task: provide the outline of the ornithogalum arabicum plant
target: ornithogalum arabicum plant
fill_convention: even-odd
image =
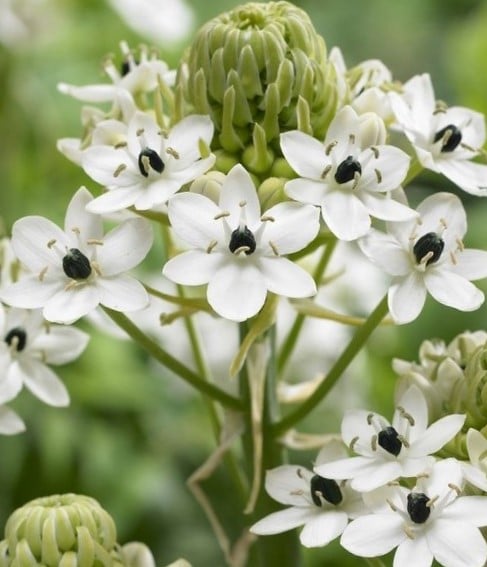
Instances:
[[[338,405],[344,414],[340,432],[331,434],[326,414],[322,416],[323,431],[303,434],[300,423],[334,390],[377,326],[406,324],[419,318],[429,296],[447,308],[469,312],[481,307],[485,295],[473,282],[487,277],[487,252],[470,247],[464,193],[443,188],[411,199],[410,184],[424,168],[473,196],[487,196],[487,165],[482,162],[485,133],[484,117],[479,112],[437,101],[428,73],[400,83],[380,60],[364,61],[348,70],[337,46],[328,52],[307,14],[287,1],[245,4],[204,24],[174,71],[145,47],[134,51],[123,42],[120,69],[111,61],[105,65],[111,83],[82,86],[60,84],[60,91],[87,103],[109,103],[109,109],[84,108],[82,137],[58,140],[58,149],[83,170],[95,194],[82,187],[73,193],[62,227],[39,215],[20,218],[3,244],[0,319],[4,340],[0,346],[0,433],[13,434],[24,428],[21,418],[5,405],[25,386],[44,402],[58,407],[69,404],[69,392],[51,368],[79,357],[89,336],[70,325],[85,317],[95,326],[101,317],[122,330],[138,347],[205,396],[216,434],[216,451],[190,481],[204,507],[228,566],[299,567],[302,547],[323,547],[338,538],[347,552],[382,566],[381,556],[394,550],[394,567],[429,566],[435,560],[446,567],[482,567],[487,562],[487,544],[481,528],[487,525],[487,332],[464,332],[448,344],[430,339],[421,344],[418,363],[396,359],[391,363],[397,378],[396,398],[388,415],[357,407],[345,390]],[[111,520],[90,498],[68,495],[37,500],[11,515],[1,547],[0,566],[151,565],[149,552],[117,546]],[[223,462],[235,484],[232,496],[242,535],[234,542],[198,483]],[[155,229],[164,252],[155,275],[138,269],[152,249]],[[288,464],[287,448],[319,450],[315,462]],[[174,356],[170,341],[186,345],[183,357]]]

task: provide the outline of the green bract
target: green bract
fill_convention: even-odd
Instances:
[[[133,564],[124,553],[124,549],[116,543],[116,527],[110,515],[93,498],[72,494],[67,494],[38,498],[26,504],[12,513],[7,522],[5,529],[5,539],[0,542],[0,567],[33,567],[37,566],[56,567],[121,567]]]
[[[333,65],[327,65],[325,41],[315,30],[307,14],[292,4],[283,2],[249,3],[221,15],[206,23],[197,34],[179,69],[177,87],[180,108],[184,114],[194,113],[209,114],[216,126],[212,148],[222,154],[236,156],[253,173],[263,179],[271,170],[276,158],[280,156],[279,136],[282,131],[298,129],[322,139],[337,107],[336,77]]]

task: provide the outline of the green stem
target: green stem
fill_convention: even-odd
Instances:
[[[424,168],[416,156],[412,160],[410,164],[406,178],[403,183],[403,186],[406,187],[412,181],[422,172]]]
[[[222,390],[210,383],[203,380],[194,372],[172,356],[138,328],[127,316],[120,312],[104,307],[105,311],[113,321],[131,337],[135,342],[155,359],[196,389],[212,399],[219,402],[224,406],[236,410],[240,410],[242,405],[240,400]]]
[[[365,562],[371,567],[385,567],[385,565],[383,561],[379,558],[377,557],[373,557],[375,558],[364,558]]]
[[[305,320],[305,314],[298,314],[295,318],[294,322],[285,339],[281,348],[277,363],[277,368],[279,373],[281,375],[295,347],[300,333]],[[314,280],[318,284],[322,277],[327,265],[336,246],[337,241],[336,239],[327,243],[319,262],[316,267],[312,275]]]
[[[295,410],[273,426],[273,435],[279,436],[291,428],[298,422],[309,414],[323,399],[335,384],[366,342],[371,334],[381,322],[388,311],[387,294],[379,303],[363,325],[357,329],[350,342],[313,394],[302,404]]]

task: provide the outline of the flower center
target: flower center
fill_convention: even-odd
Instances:
[[[145,177],[148,177],[151,169],[155,171],[160,174],[164,171],[165,165],[158,153],[150,148],[146,147],[140,153],[138,159],[138,165],[140,173]]]
[[[310,484],[311,496],[313,501],[316,506],[322,506],[322,499],[334,505],[338,505],[343,499],[342,493],[336,481],[332,479],[325,478],[318,475],[314,475],[311,480]]]
[[[429,232],[419,238],[414,245],[413,250],[417,263],[420,264],[425,263],[427,267],[430,264],[438,261],[444,249],[444,241],[436,232]]]
[[[361,164],[351,155],[339,164],[337,168],[334,176],[337,183],[343,184],[356,178],[357,175],[360,176],[362,172]]]
[[[399,438],[399,435],[393,426],[389,426],[381,430],[378,434],[377,441],[379,445],[385,450],[396,457],[400,452],[403,444]]]
[[[255,251],[256,247],[256,241],[253,233],[249,230],[247,226],[245,226],[242,228],[240,227],[234,230],[231,235],[229,246],[230,252],[238,254],[243,252],[247,255],[251,254]]]
[[[434,138],[434,142],[441,140],[441,152],[451,152],[455,150],[460,143],[462,139],[462,134],[459,128],[452,124],[450,124],[436,132]]]
[[[64,271],[67,276],[75,280],[82,280],[87,279],[91,274],[92,270],[89,259],[77,248],[71,248],[63,258],[62,262]]]
[[[16,351],[20,352],[25,348],[27,340],[27,335],[25,330],[21,327],[14,327],[7,333],[4,339],[7,344],[14,347]]]
[[[430,500],[426,494],[422,493],[418,493],[410,492],[407,497],[407,511],[411,519],[415,523],[420,524],[425,523],[429,516],[431,511],[429,504]]]

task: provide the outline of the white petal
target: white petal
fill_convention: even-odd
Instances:
[[[354,410],[347,410],[341,424],[341,434],[345,445],[349,446],[357,436],[363,442],[369,443],[371,438],[377,433],[377,431],[369,416],[373,416],[374,421],[378,422],[384,427],[390,424],[383,417],[367,410],[358,409]]]
[[[394,481],[403,475],[401,464],[395,460],[390,461],[378,462],[371,462],[369,466],[358,475],[353,478],[351,482],[351,487],[358,492],[367,492],[385,485],[390,482]]]
[[[255,266],[246,263],[246,258],[237,258],[235,262],[230,263],[220,268],[209,282],[207,293],[208,300],[213,309],[224,318],[236,321],[243,321],[257,314],[265,302],[267,288],[263,277]]]
[[[411,269],[411,261],[408,253],[392,235],[381,232],[375,229],[371,229],[369,233],[362,237],[358,242],[360,248],[365,255],[387,273],[396,276],[405,276]]]
[[[476,310],[484,302],[484,294],[473,284],[463,277],[445,269],[439,270],[429,270],[425,273],[424,282],[427,289],[432,296],[439,302],[447,306],[463,311],[469,311]]]
[[[417,212],[421,215],[422,219],[421,229],[423,234],[431,231],[436,232],[441,219],[446,220],[446,228],[442,233],[442,237],[445,242],[446,249],[456,249],[458,245],[457,239],[463,237],[467,229],[467,225],[466,212],[460,199],[452,193],[440,192],[431,195],[422,201],[417,208]]]
[[[325,195],[328,193],[328,187],[324,182],[305,179],[292,179],[285,184],[285,192],[290,198],[303,203],[322,206]]]
[[[164,203],[178,191],[184,183],[178,180],[165,178],[161,178],[153,181],[143,187],[142,190],[138,191],[134,203],[134,207],[138,210],[147,210]]]
[[[250,532],[259,535],[272,535],[293,529],[302,525],[315,515],[319,510],[316,512],[310,508],[292,507],[271,514],[265,517],[250,527]]]
[[[487,439],[477,430],[469,427],[466,437],[466,444],[469,457],[471,463],[475,466],[477,466],[482,458],[482,456],[487,450]]]
[[[399,514],[394,514],[376,514],[363,516],[352,521],[345,530],[340,541],[341,545],[347,550],[355,555],[363,557],[373,557],[383,555],[387,553],[402,542],[407,537],[402,528],[403,521]]]
[[[335,479],[346,479],[353,478],[364,473],[369,473],[370,467],[374,468],[375,464],[373,460],[366,457],[359,456],[355,457],[345,458],[315,466],[314,469],[317,474],[326,478]]]
[[[430,550],[426,539],[422,534],[418,534],[414,539],[406,538],[398,547],[395,553],[393,567],[430,567],[433,561],[433,554]]]
[[[7,435],[11,435],[19,433],[25,431],[25,424],[16,413],[12,410],[5,406],[0,406],[0,434]]]
[[[199,250],[191,250],[178,255],[167,262],[164,266],[162,271],[163,275],[172,281],[184,285],[203,285],[208,283],[217,270],[219,270],[225,261],[224,255],[220,253],[209,253]]]
[[[405,178],[407,173],[410,159],[408,155],[400,149],[393,146],[385,145],[380,145],[375,148],[375,152],[378,157],[374,157],[366,163],[366,168],[359,182],[359,187],[365,191],[379,191],[383,192],[393,190],[399,187]],[[365,156],[373,150],[368,150],[362,153],[360,157]],[[380,175],[380,183],[377,176]],[[377,175],[376,171],[380,172]]]
[[[465,249],[455,254],[456,262],[451,268],[451,271],[471,281],[482,279],[487,277],[487,251],[472,249]]]
[[[137,186],[132,186],[127,188],[115,188],[106,192],[93,200],[87,206],[87,211],[97,214],[104,214],[119,211],[125,208],[132,206],[141,192]]]
[[[458,522],[467,521],[474,526],[479,527],[487,526],[487,515],[486,496],[463,496],[458,498],[444,509],[442,514],[442,518]]]
[[[139,156],[140,151],[144,148],[149,148],[155,151],[159,154],[163,144],[159,126],[151,115],[145,112],[137,111],[133,116],[128,126],[127,133],[127,137],[128,149],[132,156]],[[163,155],[160,156],[164,159]]]
[[[416,386],[412,384],[404,393],[399,400],[397,404],[398,409],[394,412],[392,424],[399,434],[406,435],[410,443],[421,437],[428,426],[428,407],[424,396],[421,390]],[[407,419],[402,416],[406,413],[408,418],[412,418],[413,424]]]
[[[167,145],[177,151],[185,161],[197,161],[201,156],[198,143],[201,138],[209,147],[212,139],[214,127],[212,121],[208,116],[198,115],[189,115],[174,126],[169,134]]]
[[[462,462],[462,467],[463,475],[466,481],[472,485],[486,492],[487,492],[487,476],[485,472],[474,466],[469,463]]]
[[[33,350],[41,351],[45,357],[45,362],[49,364],[60,365],[65,364],[74,360],[84,351],[88,343],[90,336],[82,331],[73,327],[69,327],[54,325],[50,325],[48,332],[43,332],[37,336],[31,346]]]
[[[56,144],[56,148],[66,157],[71,161],[77,165],[81,166],[82,153],[81,144],[81,138],[62,138],[57,140]]]
[[[149,298],[145,289],[141,283],[133,277],[125,275],[122,275],[111,278],[99,278],[96,285],[99,296],[99,303],[113,310],[125,312],[137,311],[146,307],[149,303]]]
[[[93,103],[110,102],[115,98],[118,89],[115,85],[105,84],[82,86],[77,86],[64,83],[60,83],[56,86],[61,93],[71,96],[76,99],[85,102]]]
[[[259,259],[259,268],[268,290],[278,295],[294,298],[298,298],[309,297],[316,294],[316,286],[314,281],[310,274],[296,264],[286,258],[278,257],[263,257]]]
[[[458,433],[461,429],[465,420],[465,415],[455,414],[451,414],[438,420],[429,427],[420,437],[412,442],[408,452],[408,456],[413,457],[419,457],[432,454],[436,452],[441,448]]]
[[[437,561],[445,567],[483,567],[487,558],[487,545],[479,530],[468,523],[468,519],[462,523],[460,530],[457,522],[446,520],[440,518],[435,521],[434,529],[430,530],[426,534],[429,547]]]
[[[224,240],[224,234],[222,220],[216,220],[213,218],[221,213],[221,209],[210,199],[202,195],[193,193],[182,193],[173,197],[168,204],[168,214],[173,229],[177,235],[191,246],[205,250],[215,239],[218,243]]]
[[[9,361],[2,360],[2,374],[5,373],[0,382],[0,404],[3,404],[15,398],[21,390],[23,386],[24,375],[17,359],[9,363]]]
[[[70,243],[65,234],[60,228],[49,220],[39,216],[28,216],[20,219],[14,223],[12,230],[12,238],[11,243],[15,254],[20,261],[29,269],[35,272],[39,272],[47,266],[51,266],[60,263],[58,255],[53,249],[51,243],[56,242],[61,248],[68,247]]]
[[[129,187],[142,182],[142,175],[135,170],[133,164],[133,159],[124,148],[115,148],[107,146],[90,146],[83,152],[82,159],[82,166],[85,172],[94,180],[102,185],[110,187]],[[120,170],[121,165],[127,166],[124,170]]]
[[[30,359],[22,361],[22,368],[24,375],[24,384],[33,394],[46,404],[57,407],[64,407],[69,405],[69,395],[66,388],[54,372],[49,368],[40,362]]]
[[[87,204],[93,200],[93,196],[85,187],[81,187],[72,198],[68,206],[66,213],[64,227],[66,234],[74,234],[73,229],[82,241],[90,239],[101,239],[103,235],[103,224],[100,216],[90,213],[85,210]]]
[[[389,289],[388,298],[388,304],[390,313],[395,322],[399,324],[409,323],[418,317],[424,305],[426,298],[426,289],[422,277],[415,271],[401,279]]]
[[[318,465],[323,464],[340,459],[348,457],[347,451],[344,442],[340,441],[336,439],[331,439],[322,447],[317,456],[315,460],[315,464]]]
[[[487,165],[464,160],[446,159],[436,161],[439,171],[459,187],[470,194],[483,197],[487,196]]]
[[[327,194],[322,207],[322,215],[329,228],[338,238],[348,241],[354,240],[366,234],[370,228],[371,223],[369,214],[364,204],[355,196],[351,192],[336,190]]]
[[[241,209],[241,203],[245,203],[244,210],[246,217],[246,224],[253,226],[259,222],[261,211],[260,204],[255,186],[249,174],[242,165],[236,164],[227,175],[222,185],[219,204],[221,210],[230,212],[232,214],[227,218],[230,225],[237,227],[240,219]]]
[[[43,307],[49,299],[58,293],[62,292],[65,283],[61,281],[40,281],[37,275],[35,276],[29,276],[25,277],[1,291],[0,295],[3,302],[16,307],[28,309]]]
[[[153,239],[152,228],[150,223],[144,219],[132,219],[124,222],[109,232],[103,240],[103,245],[99,247],[97,257],[103,277],[107,277],[121,273],[131,269],[138,265],[146,256],[152,245]]]
[[[310,487],[310,483],[313,473],[302,467],[291,465],[282,465],[266,472],[265,483],[265,487],[268,494],[275,500],[282,504],[301,507],[314,506],[311,498]]]
[[[300,176],[312,179],[320,179],[322,173],[325,167],[331,160],[326,156],[324,144],[311,136],[300,131],[295,130],[281,134],[280,143],[283,154],[289,164]]]
[[[307,521],[300,535],[300,542],[306,547],[323,547],[342,534],[348,523],[348,519],[347,514],[342,511],[329,510],[331,511],[325,511],[311,519]]]
[[[362,192],[360,195],[360,199],[367,208],[371,216],[388,221],[406,221],[411,219],[417,217],[417,212],[409,207],[398,202],[386,195],[380,195]]]
[[[71,324],[94,309],[99,303],[99,294],[96,288],[92,285],[80,285],[67,290],[60,291],[50,298],[44,306],[43,314],[46,320],[57,323]]]

